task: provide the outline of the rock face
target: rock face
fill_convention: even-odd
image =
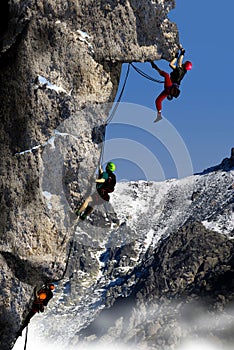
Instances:
[[[1,122],[0,126],[1,178],[1,216],[0,220],[1,258],[1,299],[0,332],[1,344],[4,349],[11,349],[16,337],[16,332],[30,307],[33,288],[49,280],[58,279],[63,275],[68,251],[68,244],[73,234],[75,222],[73,211],[92,182],[95,169],[99,160],[104,131],[103,127],[108,111],[98,110],[99,103],[113,102],[117,90],[122,62],[152,60],[163,58],[169,60],[179,44],[176,26],[167,19],[167,14],[175,5],[174,1],[143,1],[131,0],[90,1],[92,0],[60,1],[2,0],[0,6],[0,89],[1,104],[0,108]],[[86,259],[85,250],[79,247],[80,254]]]

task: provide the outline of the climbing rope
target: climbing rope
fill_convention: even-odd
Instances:
[[[59,279],[53,280],[54,283],[57,283],[64,279],[65,276],[67,271],[68,265],[70,258],[73,247],[74,242],[75,230],[74,231],[73,236],[70,241],[70,245],[69,249],[66,263],[65,268],[62,275]]]
[[[130,64],[136,72],[145,78],[153,82],[160,83],[164,83],[164,81],[163,81],[153,78],[146,73],[139,69],[139,68],[135,66],[131,63]]]
[[[24,350],[26,350],[28,337],[28,327],[27,325],[26,330],[25,339]]]
[[[130,64],[129,62],[125,78],[121,91],[117,100],[113,109],[111,113],[107,119],[106,121],[106,125],[110,123],[114,116],[118,107],[118,103],[120,103],[122,97],[127,81],[129,74],[130,68]]]
[[[105,125],[106,126],[110,123],[113,118],[114,117],[120,102],[126,85],[130,70],[130,64],[129,62],[125,77],[123,85],[118,98],[116,102],[115,103],[114,107],[110,114],[106,120]],[[99,164],[100,166],[103,163],[104,147],[105,140],[102,142],[101,153]]]
[[[125,78],[121,91],[113,109],[110,115],[107,119],[106,122],[106,126],[112,120],[115,114],[118,107],[118,103],[120,102],[125,88],[129,73],[130,69],[130,66],[139,74],[145,78],[153,82],[160,83],[164,83],[164,81],[159,80],[152,77],[135,66],[131,63],[129,63],[128,66]]]
[[[117,100],[115,103],[115,105],[109,116],[106,120],[105,126],[106,126],[110,123],[113,118],[115,114],[122,97],[127,81],[129,75],[130,67],[130,66],[139,74],[145,78],[153,82],[158,83],[163,83],[165,82],[154,78],[153,78],[146,73],[141,70],[137,67],[131,63],[129,63],[123,85],[121,91]],[[101,165],[103,162],[104,146],[104,142],[102,142],[101,154],[100,159],[99,165]]]

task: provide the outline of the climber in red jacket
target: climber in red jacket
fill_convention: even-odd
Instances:
[[[162,107],[162,102],[167,96],[168,100],[172,100],[174,96],[175,97],[178,97],[180,93],[180,91],[178,87],[178,84],[172,82],[172,81],[169,74],[162,70],[160,70],[158,66],[153,62],[151,63],[152,67],[152,68],[156,69],[160,75],[164,77],[164,89],[157,98],[155,102],[156,104],[157,113],[157,117],[155,120],[155,122],[157,122],[162,119],[162,113],[161,115]]]
[[[165,78],[164,85],[164,89],[160,95],[156,98],[157,117],[154,122],[156,122],[162,119],[161,111],[162,109],[162,101],[167,97],[168,100],[172,100],[174,96],[176,99],[180,93],[179,87],[181,82],[188,70],[192,70],[192,62],[187,61],[183,64],[184,53],[185,55],[185,49],[181,47],[180,52],[178,51],[175,56],[171,61],[169,65],[173,71],[169,74],[159,69],[155,63],[151,63],[152,67],[158,71],[160,75]]]

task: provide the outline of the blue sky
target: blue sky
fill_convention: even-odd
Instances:
[[[233,22],[234,0],[225,0],[223,7],[220,2],[209,0],[204,1],[176,0],[176,8],[170,12],[168,17],[178,25],[180,41],[186,50],[185,59],[193,61],[193,68],[185,77],[181,85],[181,94],[179,98],[170,102],[165,100],[163,104],[163,115],[173,126],[181,136],[190,154],[194,172],[199,172],[211,166],[219,163],[224,158],[230,156],[231,147],[234,147],[234,85],[233,81],[234,71],[232,64],[234,60]],[[155,110],[155,99],[162,89],[162,84],[156,84],[138,75],[135,71],[131,69],[125,90],[121,102],[127,102],[139,104]],[[137,132],[132,125],[129,129],[113,124],[108,127],[107,134],[107,139],[123,137],[134,139],[150,148],[155,154],[164,170],[166,178],[178,177],[171,156],[163,145],[159,146],[156,139],[150,144],[150,138],[143,134],[138,138]],[[142,170],[135,161],[127,160],[123,159],[115,159],[118,169],[117,173],[119,180],[125,179],[132,180],[145,179]],[[155,78],[160,78],[157,72],[151,68],[150,63],[135,63],[138,67]],[[160,60],[156,62],[161,69],[171,72],[167,61]],[[121,86],[126,73],[127,65],[123,64],[120,85]],[[159,128],[159,124],[152,123],[152,127]],[[118,123],[118,114],[113,121]],[[157,182],[157,173],[154,178]]]

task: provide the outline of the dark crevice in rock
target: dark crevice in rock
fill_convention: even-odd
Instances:
[[[103,142],[104,142],[105,138],[106,124],[102,125],[101,125],[93,128],[92,133],[92,140],[95,144],[99,144]]]
[[[49,270],[46,266],[42,266],[38,264],[37,266],[28,260],[23,260],[21,259],[17,256],[11,253],[7,252],[1,252],[1,253],[5,260],[9,268],[15,276],[18,279],[22,282],[27,283],[32,286],[34,286],[39,282],[37,281],[46,282],[51,281],[52,277],[49,272]]]
[[[23,30],[19,33],[16,36],[16,38],[14,42],[7,51],[2,53],[1,51],[2,47],[0,47],[0,68],[1,70],[12,65],[14,65],[17,57],[17,51],[18,53],[20,43],[21,43],[25,36],[27,28],[28,23],[26,23]]]
[[[26,112],[26,107],[28,99],[28,92],[26,89],[22,90],[24,77],[22,77],[21,85],[18,81],[17,70],[15,70],[16,61],[20,67],[20,60],[18,53],[21,42],[25,36],[27,31],[27,27],[18,35],[16,40],[9,50],[0,57],[0,84],[2,89],[1,93],[9,96],[2,101],[1,111],[2,117],[2,126],[3,130],[0,137],[4,140],[3,142],[8,144],[12,155],[13,155],[17,152],[25,149],[28,137],[28,124],[33,115]],[[12,73],[15,75],[11,81],[10,77]],[[7,119],[10,114],[10,120]],[[22,97],[19,97],[20,93]]]
[[[3,36],[7,29],[9,20],[9,1],[7,0],[1,0],[0,7],[0,42],[2,37]]]
[[[112,104],[115,99],[116,99],[116,95],[118,90],[121,73],[122,65],[122,63],[118,62],[113,62],[100,60],[100,64],[102,64],[105,71],[110,74],[110,79],[113,85],[113,89],[112,94],[108,102],[109,102]],[[107,117],[109,112],[108,109],[110,106],[107,106],[107,111],[106,115]]]

